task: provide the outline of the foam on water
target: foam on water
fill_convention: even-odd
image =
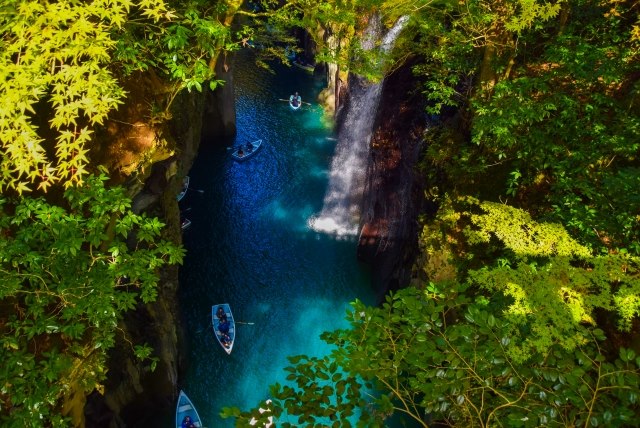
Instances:
[[[325,195],[322,209],[318,216],[310,221],[310,226],[316,231],[339,236],[355,236],[359,233],[360,212],[365,181],[367,164],[373,123],[375,119],[381,94],[382,82],[370,83],[362,81],[361,87],[352,87],[343,125],[338,133],[338,141],[329,174],[329,186]],[[378,19],[371,19],[362,44],[365,49],[373,49],[378,39],[381,25]],[[395,40],[409,17],[402,17],[384,37],[380,49],[385,52],[391,49]]]

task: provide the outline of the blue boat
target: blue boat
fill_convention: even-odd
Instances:
[[[233,348],[235,337],[235,322],[229,305],[225,303],[221,304],[215,305],[212,306],[212,320],[215,337],[227,354],[230,354]]]
[[[199,428],[203,427],[202,422],[193,404],[186,394],[181,390],[178,399],[176,409],[176,428],[183,428],[184,425],[188,427],[191,425],[186,423],[186,417],[190,418],[190,423],[192,423],[195,427]],[[185,422],[185,425],[182,423]]]
[[[181,217],[181,229],[184,230],[188,229],[191,225],[192,223],[190,219]]]
[[[248,158],[254,155],[258,151],[262,144],[262,139],[256,140],[249,143],[240,145],[233,148],[231,155],[235,160],[239,161],[243,161]]]

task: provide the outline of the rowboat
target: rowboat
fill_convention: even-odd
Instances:
[[[302,103],[301,98],[298,99],[299,103],[296,105],[293,104],[293,98],[290,98],[289,100],[289,104],[292,109],[294,110],[298,110],[302,105]]]
[[[184,230],[188,229],[191,225],[191,220],[187,218],[181,218],[181,229]]]
[[[212,306],[212,315],[213,329],[217,340],[228,355],[232,350],[235,338],[235,322],[229,305],[225,303],[221,304],[215,305]]]
[[[311,64],[305,63],[304,63],[299,59],[297,59],[292,62],[294,66],[295,66],[308,72],[313,73],[315,69],[315,66]]]
[[[183,179],[183,185],[182,190],[178,194],[176,198],[179,202],[186,194],[188,190],[190,181],[190,177],[189,176],[185,176]]]
[[[233,147],[233,151],[232,151],[231,155],[234,159],[238,161],[242,161],[250,157],[256,153],[262,144],[262,139],[248,143]]]
[[[183,391],[180,391],[177,403],[176,410],[176,428],[183,428],[184,426],[189,427],[192,422],[194,427],[201,427],[203,426],[200,418],[192,402]],[[188,422],[185,418],[189,417],[191,422]]]

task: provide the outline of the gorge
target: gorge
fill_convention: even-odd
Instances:
[[[406,2],[250,2],[219,0],[130,2],[9,0],[0,14],[0,189],[0,358],[4,361],[0,386],[0,420],[3,426],[170,426],[178,389],[186,390],[210,426],[266,424],[265,405],[281,426],[394,426],[400,424],[461,426],[633,426],[638,419],[640,282],[638,130],[640,126],[637,11],[632,2]],[[212,339],[209,308],[220,302],[231,302],[238,324],[237,347],[227,357]],[[258,138],[265,142],[257,154],[241,164],[230,159],[227,147]],[[310,104],[295,112],[281,101],[296,90]],[[186,174],[191,178],[186,198],[175,200]],[[292,53],[316,69],[291,67]],[[389,33],[394,46],[387,45],[379,33]],[[192,226],[180,230],[185,216]]]
[[[363,200],[372,200],[363,194],[366,166],[370,158],[368,149],[383,84],[374,84],[363,92],[356,80],[349,84],[347,119],[335,143],[330,120],[327,124],[321,106],[314,105],[292,114],[287,105],[276,101],[295,89],[311,102],[327,84],[320,72],[312,78],[306,73],[276,65],[277,78],[267,76],[253,65],[251,52],[245,51],[227,60],[228,75],[234,74],[224,90],[235,97],[237,135],[224,136],[224,132],[204,131],[197,158],[189,148],[179,169],[190,175],[190,190],[180,206],[192,223],[183,237],[188,254],[181,270],[178,307],[173,308],[173,323],[184,326],[169,336],[179,339],[170,347],[169,360],[158,367],[171,373],[169,384],[150,393],[141,380],[137,387],[140,399],[114,406],[127,383],[123,378],[117,378],[115,394],[105,393],[111,408],[119,408],[125,424],[168,426],[171,419],[171,384],[187,391],[206,421],[220,427],[233,425],[220,419],[218,414],[223,405],[252,406],[269,396],[266,386],[283,377],[286,356],[301,353],[321,354],[330,350],[318,340],[321,332],[345,326],[340,317],[354,298],[373,304],[377,298],[367,269],[357,263],[358,214]],[[213,340],[206,314],[211,305],[223,301],[232,302],[235,314],[252,324],[239,327],[238,345],[228,360],[221,358]],[[356,220],[348,234],[333,230],[308,229],[318,216],[326,216],[332,209],[344,212]],[[265,145],[252,161],[236,165],[228,156],[225,147],[262,137]],[[346,170],[359,175],[360,186],[334,189],[333,176]],[[280,339],[273,333],[281,328],[281,317],[291,319],[296,328]],[[323,207],[318,206],[326,178],[330,181]],[[147,323],[160,326],[171,320],[159,318],[159,312]],[[204,105],[204,122],[218,122]],[[333,194],[344,201],[332,204],[326,198]],[[226,385],[224,397],[216,393],[218,384]],[[337,143],[336,152],[351,153],[347,160],[332,152]],[[384,204],[384,194],[377,193],[375,205]],[[407,261],[397,258],[388,263],[393,266]],[[160,402],[167,412],[152,411]],[[324,314],[335,314],[332,320],[321,321]],[[280,347],[271,349],[269,342],[279,341]],[[378,181],[384,179],[385,171],[379,171]],[[278,313],[278,320],[269,320],[272,313]],[[157,168],[164,177],[167,167]],[[135,200],[145,200],[144,191]],[[410,217],[402,217],[401,222],[411,222]],[[243,231],[242,236],[234,236],[233,231]],[[166,187],[166,193],[174,192],[173,187]],[[362,148],[353,150],[356,143]]]

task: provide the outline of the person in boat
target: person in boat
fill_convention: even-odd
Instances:
[[[220,321],[218,325],[218,329],[220,333],[220,341],[224,347],[228,348],[230,347],[231,339],[229,335],[230,324],[225,315],[223,320]]]
[[[254,148],[254,147],[252,143],[250,142],[249,141],[246,145],[246,150],[249,154]]]
[[[225,333],[224,332],[221,336],[221,341],[223,345],[225,348],[229,348],[231,345],[231,339],[229,335]]]
[[[222,306],[219,306],[216,313],[217,318],[221,321],[219,322],[225,322],[227,321],[227,317],[225,312]]]
[[[241,146],[238,148],[237,155],[240,157],[244,156],[244,152],[242,146]]]
[[[229,321],[228,321],[225,316],[225,319],[220,321],[220,322],[218,325],[218,329],[223,335],[227,335],[229,331],[230,327],[230,325]]]
[[[192,421],[190,416],[186,415],[188,416],[185,416],[181,424],[181,428],[189,428],[194,425],[193,421]]]
[[[297,93],[299,92],[295,92],[295,94],[290,96],[290,101],[292,105],[292,106],[297,107],[301,104],[301,96]]]

